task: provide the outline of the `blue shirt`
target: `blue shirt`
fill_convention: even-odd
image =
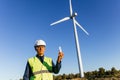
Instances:
[[[23,80],[30,80],[30,78],[33,74],[31,69],[29,63],[27,62],[26,68],[24,73]],[[57,61],[56,66],[53,62],[52,60],[52,67],[53,73],[57,74],[60,70],[61,66],[61,61],[59,64]],[[44,56],[40,56],[36,55],[36,56],[41,62],[42,64],[44,60]]]

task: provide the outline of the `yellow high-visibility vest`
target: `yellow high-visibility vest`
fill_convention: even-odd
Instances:
[[[28,61],[32,70],[33,74],[34,75],[30,77],[30,80],[53,80],[53,74],[51,73],[52,71],[52,59],[47,57],[44,57],[44,60],[42,64],[39,59],[36,57],[31,57],[33,58],[29,58]]]

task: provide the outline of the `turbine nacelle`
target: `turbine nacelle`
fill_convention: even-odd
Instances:
[[[77,13],[76,12],[71,15],[73,16],[70,16],[71,20],[72,18],[77,16]]]

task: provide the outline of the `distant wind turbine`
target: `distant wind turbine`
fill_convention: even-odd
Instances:
[[[51,24],[50,25],[52,26],[59,23],[63,22],[67,20],[72,19],[74,27],[74,34],[76,45],[77,54],[78,62],[79,70],[81,78],[82,77],[84,77],[84,75],[82,63],[81,55],[80,51],[80,47],[78,37],[76,25],[80,27],[88,36],[90,34],[76,21],[75,18],[77,15],[77,13],[73,13],[71,0],[69,0],[70,10],[70,16],[68,17],[66,17],[62,19]]]

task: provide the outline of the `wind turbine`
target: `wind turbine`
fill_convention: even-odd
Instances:
[[[59,23],[63,22],[67,20],[72,19],[74,28],[74,34],[76,45],[77,54],[78,62],[79,70],[81,78],[82,77],[84,77],[83,67],[82,62],[80,50],[80,47],[78,37],[76,25],[80,27],[88,36],[90,34],[76,21],[75,18],[77,15],[77,13],[73,13],[71,0],[69,0],[70,10],[70,16],[68,17],[66,17],[51,24],[50,25],[52,26]]]

